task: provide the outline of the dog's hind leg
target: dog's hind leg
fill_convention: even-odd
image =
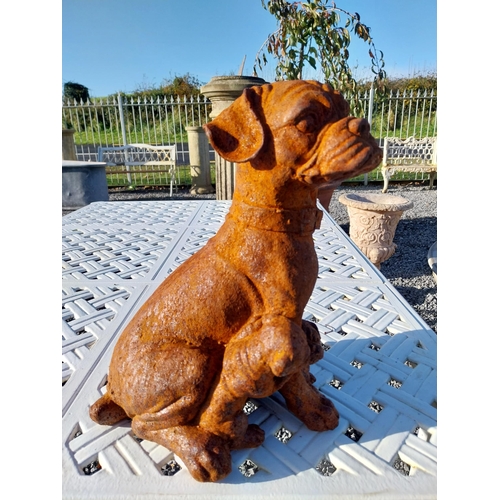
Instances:
[[[230,447],[227,440],[195,425],[176,426],[165,428],[154,428],[149,421],[144,421],[139,415],[132,420],[132,429],[138,437],[155,442],[167,448],[178,456],[186,466],[195,480],[203,482],[219,480],[227,476],[231,471],[231,460]]]
[[[90,416],[92,420],[101,425],[112,425],[128,417],[124,410],[110,398],[109,393],[105,393],[102,397],[95,402],[90,408]]]
[[[223,390],[219,379],[215,384],[216,389],[208,395],[204,407],[199,410],[202,416],[195,418],[189,423],[185,423],[185,415],[189,412],[188,408],[192,406],[198,410],[198,406],[194,406],[194,402],[189,395],[184,396],[159,412],[138,415],[132,419],[132,429],[138,437],[155,442],[164,446],[175,453],[184,463],[194,478],[199,481],[217,481],[228,475],[231,471],[231,450],[258,446],[264,441],[264,433],[257,425],[248,425],[247,417],[241,410],[247,398],[232,398],[230,394]],[[206,418],[205,409],[214,403],[213,397],[218,398],[222,392],[225,394],[223,412],[217,415],[215,420]]]
[[[133,366],[124,371],[119,363],[110,370],[109,385],[110,397],[126,407],[132,417],[132,429],[137,437],[163,445],[177,455],[189,470],[193,477],[199,481],[215,481],[226,476],[231,470],[230,444],[228,440],[205,429],[198,425],[198,415],[206,400],[210,398],[212,387],[216,383],[222,360],[222,351],[218,349],[202,349],[181,344],[171,344],[158,347],[140,355],[132,360]]]

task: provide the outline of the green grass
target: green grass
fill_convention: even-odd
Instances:
[[[142,186],[170,186],[170,175],[165,172],[152,172],[139,174],[133,172],[134,167],[131,167],[131,172],[130,174],[132,182],[129,181],[127,174],[123,173],[118,174],[114,173],[110,173],[108,168],[107,181],[109,187],[125,187],[132,185],[137,187]],[[191,187],[192,181],[189,165],[185,166],[184,165],[177,168],[177,180],[178,184]],[[212,184],[215,184],[215,165],[213,161],[211,164],[211,180]]]
[[[135,174],[131,172],[132,183],[130,183],[126,174],[107,174],[108,187],[127,187],[131,185],[136,187],[149,186],[170,186],[170,176],[166,173],[153,172],[146,174]],[[401,172],[397,171],[391,177],[391,182],[398,181],[414,181],[429,180],[429,174],[417,174],[406,172]],[[180,166],[178,169],[178,185],[191,186],[192,182],[189,166]],[[368,174],[368,182],[383,182],[383,178],[379,167]],[[343,184],[364,182],[364,175],[360,175],[344,182]],[[215,186],[215,165],[213,161],[211,164],[211,183]]]
[[[425,173],[417,173],[397,171],[390,177],[391,182],[396,181],[412,181],[416,180],[418,181],[425,180],[429,180],[429,174]],[[379,182],[383,182],[383,178],[380,167],[378,167],[374,170],[368,174],[368,181],[371,182],[375,181]],[[352,178],[344,182],[357,182],[364,181],[364,173],[362,175]]]
[[[145,129],[143,133],[136,131],[127,131],[127,141],[129,144],[136,143],[145,143],[154,145],[167,143],[171,144],[176,143],[187,143],[188,141],[186,132],[177,131],[174,135],[173,131],[168,132],[164,130],[161,134],[159,129],[156,129],[156,136],[155,131],[152,127],[151,129]],[[121,131],[108,129],[103,131],[75,131],[74,140],[76,145],[94,144],[92,143],[114,146],[119,146],[123,144]]]
[[[436,124],[435,119],[435,113],[432,113],[430,121],[429,122],[427,115],[423,120],[421,115],[416,117],[412,115],[409,119],[406,115],[402,121],[402,124],[399,120],[395,126],[394,121],[389,120],[387,124],[387,116],[383,116],[383,123],[381,115],[375,115],[372,120],[371,127],[371,132],[374,137],[409,137],[414,135],[418,137],[433,136],[435,135],[435,128]]]

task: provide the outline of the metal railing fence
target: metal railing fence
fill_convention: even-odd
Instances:
[[[195,97],[159,97],[155,99],[128,98],[120,94],[104,99],[94,99],[86,102],[73,100],[62,100],[62,127],[75,129],[74,135],[77,159],[84,161],[97,161],[98,146],[117,146],[135,143],[147,143],[153,145],[177,145],[177,163],[180,167],[180,182],[190,185],[189,160],[186,126],[200,126],[210,121],[211,102],[202,95]],[[384,93],[372,89],[357,94],[360,105],[359,116],[367,118],[371,125],[372,133],[382,147],[384,137],[395,136],[400,138],[437,136],[437,95],[435,91],[408,90]],[[401,178],[421,180],[428,174],[410,174],[400,174]],[[382,179],[378,168],[369,178]],[[158,184],[168,184],[170,180],[166,178],[154,182]],[[143,183],[139,178],[139,183],[151,185],[151,178],[145,178]],[[211,160],[215,159],[213,150],[210,149]],[[366,177],[360,176],[366,181]]]
[[[372,88],[358,94],[361,110],[358,116],[366,118],[370,122],[372,135],[378,140],[379,146],[383,147],[384,137],[397,137],[401,139],[405,139],[412,136],[417,138],[437,136],[437,93],[433,90],[417,90],[409,89],[393,91],[391,90],[387,93],[381,93]],[[430,174],[422,173],[398,172],[394,175],[393,180],[424,180]],[[379,167],[369,175],[371,179],[379,180],[383,178]],[[351,181],[363,180],[366,185],[368,174],[351,179]]]

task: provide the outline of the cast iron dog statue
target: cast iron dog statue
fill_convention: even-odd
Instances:
[[[218,481],[231,472],[231,450],[259,446],[264,440],[264,432],[257,425],[249,425],[243,408],[248,398],[264,398],[280,390],[290,411],[315,432],[329,430],[338,426],[338,414],[333,404],[314,387],[309,365],[323,357],[319,333],[313,324],[301,319],[317,278],[318,266],[312,235],[319,226],[322,214],[316,204],[318,186],[334,184],[374,169],[382,160],[382,153],[369,131],[367,120],[349,117],[349,106],[342,96],[328,85],[310,81],[286,81],[250,88],[205,128],[212,145],[221,157],[239,164],[233,201],[226,220],[216,235],[205,246],[170,275],[145,303],[123,332],[116,345],[109,369],[107,392],[90,409],[91,418],[98,423],[111,425],[127,417],[132,419],[132,429],[137,436],[163,445],[180,457],[194,478],[200,481]]]

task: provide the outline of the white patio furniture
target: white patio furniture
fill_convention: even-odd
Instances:
[[[96,425],[89,417],[88,408],[103,392],[113,346],[126,324],[150,294],[169,273],[207,243],[223,222],[231,202],[221,201],[96,202],[63,217],[62,284],[62,417],[63,499],[150,499],[291,498],[301,499],[363,498],[392,499],[437,498],[437,439],[436,335],[377,269],[371,264],[326,212],[314,237],[319,265],[318,280],[303,317],[317,323],[325,350],[323,359],[311,367],[318,388],[335,403],[341,418],[336,430],[320,433],[310,431],[287,410],[279,394],[247,402],[248,420],[261,426],[267,434],[262,447],[232,452],[233,472],[218,484],[199,483],[193,479],[180,459],[164,447],[135,437],[127,420],[113,426]]]
[[[426,137],[420,138],[410,137],[406,139],[402,139],[397,137],[384,137],[383,158],[381,169],[384,180],[383,193],[387,192],[390,178],[395,172],[425,173],[429,173],[429,187],[432,188],[437,174],[437,137]]]
[[[170,179],[170,197],[173,193],[173,186],[178,184],[176,165],[176,145],[162,145],[158,146],[147,144],[127,144],[129,145],[110,147],[98,147],[98,162],[106,162],[108,174],[126,174],[129,184],[133,183],[132,174],[148,174],[152,176],[164,174],[168,174]]]

